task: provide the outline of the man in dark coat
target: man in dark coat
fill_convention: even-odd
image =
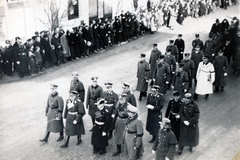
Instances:
[[[12,63],[14,60],[13,48],[12,45],[11,45],[9,40],[7,40],[5,41],[6,45],[3,49],[2,51],[3,53],[3,58],[4,70],[3,70],[6,75],[11,76],[13,75],[12,68]]]
[[[150,66],[149,79],[151,79],[151,84],[153,84],[153,81],[152,81],[154,73],[155,73],[156,65],[158,63],[156,63],[159,56],[163,54],[158,50],[157,45],[158,44],[153,44],[153,49],[152,49],[149,61]]]
[[[128,22],[126,17],[124,16],[122,17],[122,21],[123,33],[122,31],[123,35],[123,41],[128,41],[129,37],[129,22]]]
[[[19,56],[21,55],[20,46],[22,43],[22,41],[20,37],[16,37],[15,40],[15,44],[14,42],[13,47],[14,61],[14,71],[17,71],[17,61],[19,61]]]
[[[174,91],[173,94],[173,98],[170,99],[168,103],[167,109],[165,115],[165,117],[170,119],[171,121],[171,128],[174,133],[176,137],[178,142],[179,142],[180,128],[180,118],[179,111],[181,106],[183,102],[180,98],[180,95],[178,91]]]
[[[147,76],[149,69],[150,71],[148,62],[146,62],[145,57],[146,55],[145,54],[141,54],[141,59],[138,63],[137,74],[137,78],[138,78],[136,90],[140,92],[139,99],[139,101],[141,101],[143,96],[147,96],[148,84],[148,76]]]
[[[50,134],[50,132],[56,133],[60,132],[60,136],[58,140],[56,141],[60,141],[64,139],[63,133],[63,129],[64,129],[62,116],[64,105],[64,104],[63,100],[61,96],[59,96],[57,91],[58,85],[54,84],[51,84],[51,88],[52,92],[49,96],[47,102],[45,113],[45,114],[47,117],[47,125],[46,136],[44,137],[45,138],[39,141],[43,142],[47,142]]]
[[[201,39],[200,41],[199,34],[195,34],[195,40],[192,41],[192,47],[195,48],[196,46],[200,46],[200,50],[202,51],[204,46],[203,43],[203,42]]]
[[[178,91],[178,94],[179,92],[181,98],[183,98],[183,96],[187,91],[189,87],[188,88],[189,83],[188,85],[189,78],[188,80],[188,75],[183,69],[184,65],[183,63],[179,63],[178,67],[175,74],[174,75],[173,80],[172,87],[174,91]]]
[[[111,115],[110,115],[108,110],[104,105],[104,99],[102,98],[100,98],[97,102],[96,104],[98,109],[96,110],[94,118],[95,124],[93,127],[92,135],[91,139],[91,143],[93,146],[93,152],[94,154],[99,152],[101,156],[102,155],[106,153],[106,148],[108,145],[108,131],[110,123],[110,119]]]
[[[170,73],[170,68],[168,64],[165,62],[164,61],[164,55],[160,55],[160,57],[158,59],[156,68],[155,73],[153,79],[154,77],[153,81],[154,79],[154,84],[159,86],[160,87],[159,89],[159,93],[162,93],[164,95],[166,94],[168,86],[170,79],[169,75],[171,72]]]
[[[85,25],[82,30],[83,34],[82,35],[83,39],[85,40],[87,45],[86,44],[87,54],[88,54],[92,51],[92,47],[94,43],[94,40],[92,28],[91,30],[88,25]]]
[[[213,63],[215,70],[215,80],[213,84],[215,87],[215,91],[217,92],[219,91],[219,87],[221,87],[221,91],[224,91],[224,87],[226,86],[226,78],[227,74],[228,62],[227,57],[223,56],[223,52],[221,49],[218,54],[219,55],[215,57],[215,59]]]
[[[86,101],[86,108],[88,109],[88,113],[91,117],[92,119],[92,123],[94,126],[95,122],[95,115],[96,117],[95,113],[96,113],[98,109],[96,103],[98,98],[102,98],[103,96],[103,90],[101,86],[99,86],[97,82],[98,78],[98,77],[95,76],[91,78],[91,79],[93,83],[93,84],[88,87],[88,89]],[[89,130],[92,131],[92,130],[93,129]]]
[[[81,99],[81,102],[84,102],[85,98],[85,89],[83,84],[78,78],[79,74],[78,76],[78,72],[73,72],[72,75],[73,79],[70,84],[70,90],[73,90],[78,92],[78,95],[77,96],[80,101]]]
[[[17,57],[16,66],[16,70],[18,73],[20,78],[24,78],[23,77],[28,75],[29,74],[28,71],[29,71],[28,68],[27,55],[26,50],[24,45],[21,45],[20,48],[20,53],[18,53]]]
[[[50,51],[51,53],[51,48],[49,40],[49,37],[46,35],[45,34],[41,40],[41,43],[44,49],[45,53],[45,62],[49,65],[51,64],[51,60],[50,53],[51,55]]]
[[[159,86],[155,85],[153,85],[152,88],[152,93],[149,94],[147,99],[147,103],[146,103],[148,110],[146,126],[146,130],[152,135],[152,139],[148,142],[151,143],[153,143],[154,142],[157,135],[157,134],[159,127],[159,120],[162,115],[161,109],[163,108],[164,104],[164,99],[163,94],[159,93],[158,94]]]
[[[112,86],[113,84],[111,82],[108,82],[104,83],[104,84],[106,88],[106,89],[103,93],[103,97],[105,101],[105,107],[108,109],[109,113],[111,116],[110,120],[110,124],[108,132],[109,132],[108,137],[110,139],[112,138],[112,134],[115,126],[115,121],[116,109],[116,105],[118,101],[118,97],[116,93],[113,91]]]
[[[183,55],[185,47],[185,43],[183,39],[182,38],[182,34],[179,34],[178,37],[179,38],[175,40],[174,45],[177,46],[179,53],[178,51],[179,56],[178,54],[179,57],[178,62],[179,62],[183,59]]]
[[[213,24],[209,34],[210,35],[215,36],[213,35],[217,34],[217,31],[221,31],[221,22],[220,24],[219,19],[216,19],[215,23]]]
[[[59,147],[64,148],[68,147],[69,139],[70,141],[70,136],[74,136],[77,135],[77,144],[75,145],[79,145],[82,142],[81,135],[86,133],[85,132],[83,121],[82,119],[85,114],[85,110],[82,101],[78,99],[77,94],[78,96],[78,92],[73,90],[70,90],[69,93],[69,99],[67,100],[64,115],[65,120],[66,118],[66,125],[65,132],[67,136],[66,142],[62,145]]]
[[[137,107],[136,99],[133,93],[131,93],[130,88],[130,84],[128,83],[123,83],[123,88],[122,86],[123,92],[123,93],[127,94],[127,98],[128,96],[127,101],[127,102],[136,107]]]
[[[55,48],[55,53],[57,60],[57,65],[60,65],[62,62],[62,58],[63,56],[61,51],[62,49],[61,43],[60,42],[59,33],[54,33],[52,39],[51,38],[51,43]]]
[[[199,141],[199,131],[198,120],[199,122],[200,113],[198,105],[194,102],[193,102],[191,93],[186,93],[185,96],[184,101],[181,106],[179,114],[180,114],[180,130],[179,147],[178,154],[181,155],[184,146],[190,146],[189,151],[192,152],[193,147],[198,145]]]
[[[197,82],[196,78],[196,74],[199,63],[201,62],[204,55],[204,53],[200,50],[200,46],[198,44],[193,50],[191,54],[191,59],[194,63],[195,70],[194,71],[192,76],[192,78],[193,76],[195,87]]]
[[[176,45],[174,45],[174,40],[169,40],[169,44],[166,48],[166,52],[170,47],[171,51],[171,56],[172,54],[175,58],[177,63],[178,61],[179,63],[179,53],[178,49]]]
[[[176,137],[171,129],[171,121],[167,118],[163,118],[163,120],[164,121],[160,122],[161,127],[158,132],[157,135],[157,137],[152,148],[152,153],[155,154],[155,160],[172,160],[174,159],[175,149],[176,151],[176,146],[177,142]]]
[[[184,64],[183,69],[188,75],[188,85],[189,83],[188,87],[188,91],[192,86],[192,82],[193,76],[195,72],[195,68],[194,61],[190,59],[190,53],[185,53],[184,56],[185,56],[183,60],[181,60],[181,64],[182,63]]]
[[[212,35],[210,35],[208,40],[205,42],[204,51],[202,51],[206,54],[205,55],[209,56],[209,62],[211,62],[212,63],[214,59],[215,54],[214,53],[214,49],[216,44],[215,43],[213,40],[213,39]]]

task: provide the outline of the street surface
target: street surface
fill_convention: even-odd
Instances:
[[[122,90],[121,86],[124,81],[132,84],[131,88],[134,92],[137,83],[136,74],[138,61],[141,53],[147,53],[147,61],[150,55],[153,43],[158,43],[159,49],[163,53],[170,38],[175,40],[179,33],[183,34],[183,39],[185,40],[186,52],[190,52],[192,48],[191,43],[196,33],[200,33],[200,39],[205,41],[213,23],[217,17],[221,21],[225,18],[236,16],[239,18],[239,6],[234,6],[224,10],[220,9],[208,16],[197,19],[189,18],[185,20],[183,26],[174,26],[174,31],[162,26],[157,33],[146,35],[121,46],[113,48],[99,54],[93,55],[88,58],[76,60],[70,63],[65,64],[60,67],[49,69],[39,76],[22,78],[4,79],[0,84],[0,150],[0,160],[49,160],[53,159],[66,160],[73,160],[77,159],[81,160],[98,159],[106,160],[114,159],[119,160],[127,158],[123,155],[112,158],[112,154],[116,148],[112,138],[109,142],[106,155],[101,156],[92,154],[91,133],[89,130],[92,126],[91,119],[87,113],[84,117],[84,122],[86,134],[82,136],[83,143],[76,147],[77,140],[76,136],[70,138],[69,146],[66,150],[59,147],[63,142],[56,142],[59,134],[51,133],[47,144],[45,144],[38,141],[44,137],[47,121],[45,114],[45,107],[48,95],[50,92],[50,83],[54,82],[59,85],[58,92],[63,98],[65,102],[68,97],[72,71],[76,71],[80,74],[79,79],[83,82],[86,91],[91,82],[90,78],[93,76],[99,76],[99,85],[104,87],[104,82],[108,81],[113,82],[113,90],[119,95]],[[199,122],[200,132],[200,141],[198,146],[190,153],[186,147],[181,156],[176,155],[174,160],[231,160],[237,155],[240,150],[240,85],[239,86],[240,79],[233,75],[231,69],[229,69],[227,81],[227,85],[224,92],[215,93],[206,100],[201,95],[197,102],[200,109],[200,118]],[[147,142],[152,138],[145,129],[143,139],[145,153],[141,159],[145,160],[155,159],[151,152],[151,145]],[[145,98],[140,102],[138,102],[138,112],[141,120],[146,124],[147,109],[145,103],[146,99]],[[169,90],[165,97],[165,106],[162,113],[165,113],[167,103],[173,91]],[[138,100],[139,92],[135,91],[135,96]]]

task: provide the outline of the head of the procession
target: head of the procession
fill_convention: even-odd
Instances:
[[[113,83],[111,82],[106,82],[104,83],[106,90],[106,91],[111,92],[112,90]]]
[[[50,86],[51,92],[52,90],[52,95],[55,95],[57,93],[58,85],[54,83],[51,83]]]
[[[123,91],[123,93],[126,93],[130,91],[130,84],[126,82],[124,82],[122,87]]]
[[[183,96],[183,100],[186,104],[190,104],[193,100],[193,97],[191,93],[185,93],[184,98]]]
[[[98,102],[94,104],[97,105],[98,109],[101,110],[104,108],[105,102],[104,98],[98,98],[97,101]]]
[[[128,102],[127,108],[127,112],[129,117],[132,118],[136,115],[137,115],[137,113],[138,109],[134,106],[129,103]]]
[[[95,88],[98,84],[98,77],[97,76],[93,76],[91,79],[92,80],[92,84]]]

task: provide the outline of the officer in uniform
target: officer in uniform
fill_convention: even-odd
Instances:
[[[152,148],[152,153],[155,154],[155,160],[173,160],[176,148],[177,141],[175,136],[171,129],[171,121],[167,118],[163,118],[163,120],[161,123],[160,121],[161,127],[158,132],[157,137]]]
[[[79,74],[78,76],[78,72],[73,72],[72,75],[73,80],[71,82],[70,86],[70,90],[73,90],[78,92],[77,96],[80,101],[81,99],[81,102],[84,102],[85,96],[85,89],[83,84],[78,78]]]
[[[81,137],[82,134],[85,134],[85,131],[83,121],[82,119],[85,114],[85,110],[82,102],[78,99],[77,94],[78,96],[78,92],[73,90],[70,90],[69,93],[69,99],[67,100],[65,109],[64,113],[64,117],[66,120],[66,125],[65,132],[67,136],[67,138],[66,142],[62,145],[59,147],[63,148],[68,147],[70,136],[74,136],[77,135],[77,144],[75,145],[79,145],[82,142]]]
[[[117,146],[117,152],[116,150],[113,154],[113,156],[117,156],[117,155],[121,154],[121,145],[123,144],[124,140],[123,134],[125,129],[128,116],[127,111],[127,107],[129,103],[127,101],[127,94],[122,94],[119,99],[119,100],[116,105],[116,113],[115,117],[116,121],[115,128],[114,136],[114,140]]]
[[[179,63],[179,52],[177,46],[174,45],[174,40],[169,40],[169,44],[166,48],[166,52],[167,51],[169,47],[171,50],[171,56],[172,54],[175,58],[177,63],[178,61]]]
[[[63,100],[61,96],[59,96],[57,91],[58,85],[54,84],[51,84],[51,87],[52,93],[49,94],[46,107],[45,114],[47,117],[47,127],[46,134],[45,138],[44,138],[39,141],[43,142],[47,142],[50,134],[50,132],[56,133],[60,132],[60,136],[58,140],[56,141],[60,141],[64,139],[63,132],[63,127],[64,129],[62,115],[64,104]]]
[[[174,91],[178,91],[180,95],[181,99],[183,97],[184,93],[186,93],[188,89],[188,74],[183,70],[184,64],[182,63],[181,62],[178,66],[178,67],[174,76],[173,79],[172,87]]]
[[[128,111],[128,119],[126,123],[126,128],[124,134],[124,150],[128,158],[129,159],[133,160],[138,159],[141,157],[143,152],[144,152],[142,140],[143,134],[143,125],[142,121],[138,118],[137,110],[138,109],[130,104],[129,103],[127,107]]]
[[[199,34],[195,34],[195,40],[192,41],[192,47],[195,48],[196,46],[200,46],[200,50],[202,51],[204,46],[203,43],[203,42],[201,39],[200,41]]]
[[[183,39],[182,38],[182,34],[178,34],[178,39],[175,40],[174,45],[177,46],[179,53],[179,57],[178,62],[179,62],[183,59],[183,55],[185,48],[185,43]]]
[[[111,121],[110,119],[111,115],[109,113],[107,107],[106,109],[104,102],[106,101],[102,98],[99,98],[96,104],[98,109],[95,113],[95,120],[94,118],[95,123],[93,127],[91,141],[92,146],[93,144],[93,152],[94,154],[99,152],[100,154],[101,155],[106,153],[106,148],[108,145],[108,129]]]
[[[152,88],[152,93],[149,94],[147,99],[147,103],[146,103],[148,110],[146,126],[146,130],[152,135],[152,139],[148,142],[151,143],[153,143],[155,140],[159,127],[159,119],[162,115],[161,109],[163,108],[164,104],[164,99],[163,94],[159,93],[158,94],[159,86],[155,85],[153,85]]]
[[[111,139],[112,138],[112,134],[114,129],[115,122],[114,122],[116,111],[116,104],[118,101],[118,97],[116,93],[112,90],[112,85],[114,85],[110,82],[106,82],[108,83],[105,83],[106,91],[103,92],[103,96],[105,100],[105,106],[108,110],[110,115],[111,115],[111,124],[109,130],[109,137],[107,138]]]
[[[168,85],[170,80],[169,74],[171,73],[170,70],[170,69],[169,65],[165,62],[164,61],[164,55],[160,55],[157,61],[157,65],[155,71],[154,77],[153,78],[154,84],[159,86],[160,88],[159,87],[159,92],[163,94],[164,95],[166,94]]]
[[[180,118],[179,111],[181,106],[183,102],[180,98],[180,95],[178,91],[174,91],[173,94],[173,99],[172,97],[168,103],[167,109],[165,115],[165,117],[170,119],[171,121],[171,128],[175,135],[177,139],[177,141],[179,141],[180,127]]]
[[[136,99],[134,95],[134,93],[133,95],[130,91],[130,84],[128,83],[123,83],[123,88],[122,86],[123,92],[123,93],[127,94],[128,98],[127,97],[127,102],[136,107],[137,107]]]
[[[92,119],[92,123],[94,126],[95,122],[95,112],[97,111],[97,107],[96,103],[98,98],[102,98],[103,96],[103,90],[101,86],[99,86],[97,82],[98,78],[98,77],[95,76],[91,78],[93,84],[88,87],[88,89],[86,101],[86,108],[88,109],[88,113],[91,117]],[[92,131],[92,130],[93,129],[89,130]]]

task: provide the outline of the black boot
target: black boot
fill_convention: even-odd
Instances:
[[[225,91],[224,90],[224,87],[221,87],[221,92]]]
[[[47,132],[45,138],[38,141],[43,142],[47,142],[50,134],[50,132]]]
[[[193,150],[193,147],[191,146],[190,145],[189,150],[192,154]]]
[[[139,99],[140,102],[142,100],[143,92],[140,92]]]
[[[180,155],[182,154],[183,146],[179,146],[179,150],[178,150],[177,154]]]
[[[155,140],[156,136],[154,135],[153,134],[151,141],[150,139],[149,143],[153,143]]]
[[[77,136],[77,140],[78,138],[77,143],[76,145],[79,145],[82,141],[81,136]]]
[[[106,153],[106,147],[102,148],[101,149],[99,152],[100,155],[102,155]]]
[[[113,131],[109,131],[109,134],[108,139],[111,139],[112,137],[112,135]]]
[[[194,99],[197,100],[198,100],[198,94],[195,93],[194,95]]]
[[[215,87],[215,92],[218,92],[219,91],[219,87]]]
[[[209,95],[210,94],[206,94],[205,97],[205,99],[208,99]]]
[[[67,138],[66,142],[62,145],[59,147],[63,148],[67,148],[68,147],[68,143],[69,143],[70,136],[67,136]]]
[[[117,151],[113,153],[113,156],[117,156],[117,155],[121,154],[121,145],[117,145]]]
[[[63,132],[64,131],[60,132],[60,135],[57,141],[62,141],[64,139]]]

